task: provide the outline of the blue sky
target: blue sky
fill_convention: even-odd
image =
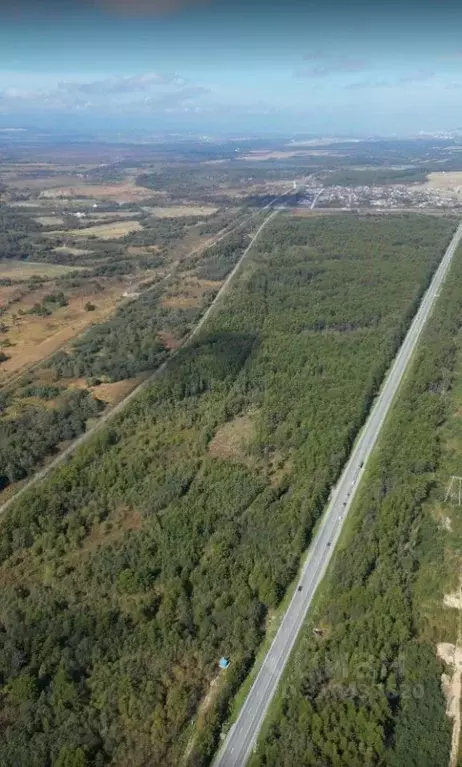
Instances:
[[[271,0],[76,0],[3,0],[0,16],[0,125],[23,124],[96,126],[158,129],[225,130],[233,131],[258,130],[340,134],[406,134],[424,130],[451,130],[462,126],[462,10],[454,0],[356,0]]]

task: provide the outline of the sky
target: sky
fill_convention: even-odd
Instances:
[[[0,127],[29,125],[83,129],[214,132],[304,133],[318,135],[405,135],[462,128],[462,2],[453,0],[241,0],[0,0]]]

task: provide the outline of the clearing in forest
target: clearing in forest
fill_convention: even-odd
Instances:
[[[212,456],[223,459],[228,459],[240,461],[244,463],[249,459],[248,450],[255,433],[255,414],[249,413],[236,417],[219,428],[215,434],[209,445],[209,451]]]

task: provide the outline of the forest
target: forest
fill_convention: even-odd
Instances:
[[[186,308],[164,307],[160,300],[163,291],[155,286],[136,300],[119,308],[113,318],[93,328],[74,344],[70,352],[62,352],[54,356],[49,364],[57,380],[83,376],[104,376],[113,381],[135,376],[141,372],[155,369],[164,360],[167,351],[159,335],[159,331],[168,332],[178,343],[190,332],[204,310],[212,301],[218,288],[210,287],[205,293],[203,304]],[[249,240],[244,230],[231,234],[202,254],[190,259],[189,264],[197,279],[220,281],[224,279],[240,257]]]
[[[15,419],[4,419],[0,421],[2,427],[0,435],[0,489],[13,482],[24,478],[34,470],[43,459],[56,451],[59,445],[76,437],[84,431],[87,420],[98,415],[104,407],[103,403],[93,397],[86,391],[74,391],[59,398],[53,410],[30,405]],[[39,389],[35,388],[26,393],[46,399],[50,399],[49,392],[50,388],[53,396],[59,395],[60,390],[52,387]]]
[[[251,760],[252,767],[297,764],[328,767],[359,764],[392,767],[447,767],[451,733],[440,681],[443,668],[436,655],[437,641],[455,642],[457,635],[456,618],[442,612],[444,587],[457,586],[457,575],[460,571],[460,530],[450,549],[451,528],[437,523],[448,473],[439,471],[445,449],[445,425],[453,408],[460,414],[460,318],[462,314],[462,253],[460,249],[411,369],[372,460],[351,517],[313,615],[308,620],[289,665],[256,755]],[[448,449],[455,457],[455,433],[448,435]],[[457,375],[453,369],[459,356]]]
[[[123,413],[44,482],[24,495],[1,520],[0,555],[0,704],[3,727],[0,761],[5,767],[91,765],[178,765],[187,750],[189,764],[206,764],[212,757],[229,702],[247,673],[265,632],[266,622],[293,579],[312,530],[422,294],[452,234],[454,221],[423,216],[296,218],[281,213],[264,231],[232,289],[191,345],[181,350],[164,372]],[[201,706],[218,674],[217,661],[223,654],[231,659],[230,669],[219,679],[212,706]],[[395,584],[400,572],[389,540],[390,556],[396,566],[389,580],[399,607],[401,600]],[[424,651],[414,646],[406,657],[412,674]],[[345,585],[354,577],[354,562],[345,561]],[[401,722],[404,749],[411,708]],[[365,644],[373,634],[374,622],[363,631]],[[372,711],[381,712],[381,698]]]
[[[386,168],[360,169],[344,169],[336,170],[326,175],[322,182],[327,186],[339,185],[352,187],[366,185],[379,185],[421,183],[426,182],[429,170],[423,167],[412,167],[398,170]]]
[[[58,451],[61,443],[69,438],[61,435],[69,433],[69,423],[79,424],[73,437],[85,430],[85,421],[101,413],[103,404],[92,397],[66,396],[63,389],[69,381],[84,377],[92,386],[104,381],[113,382],[135,377],[142,373],[154,371],[167,357],[171,350],[171,344],[179,345],[192,329],[219,289],[211,286],[205,290],[199,303],[185,308],[161,305],[164,287],[155,283],[138,298],[118,308],[112,318],[91,328],[67,350],[58,352],[41,366],[51,374],[53,387],[62,395],[55,410],[51,411],[46,403],[49,398],[37,388],[36,400],[32,406],[26,402],[25,414],[17,404],[18,397],[29,397],[27,379],[22,392],[20,386],[3,394],[0,398],[0,425],[4,426],[1,437],[0,458],[0,489],[14,481],[24,478],[37,469],[44,460]],[[241,231],[231,234],[212,247],[203,255],[199,254],[190,260],[191,273],[196,273],[196,279],[223,280],[241,255],[248,242],[245,226]],[[61,290],[45,295],[40,303],[34,304],[28,312],[48,317],[58,306],[66,305],[66,297]],[[85,278],[78,271],[57,281],[63,287]],[[0,363],[8,358],[8,351],[0,353]],[[170,347],[163,342],[164,334],[168,335]],[[40,434],[46,430],[46,437],[41,439]],[[87,307],[95,306],[88,301]]]

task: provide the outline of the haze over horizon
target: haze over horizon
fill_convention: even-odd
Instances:
[[[329,0],[322,4],[308,0],[288,0],[284,3],[259,0],[77,0],[56,1],[5,0],[0,17],[0,127],[27,125],[52,128],[180,130],[203,131],[282,131],[333,134],[405,135],[425,131],[455,130],[462,125],[462,105],[457,93],[462,89],[461,7],[453,0],[444,0],[440,3],[390,0],[372,3]]]

